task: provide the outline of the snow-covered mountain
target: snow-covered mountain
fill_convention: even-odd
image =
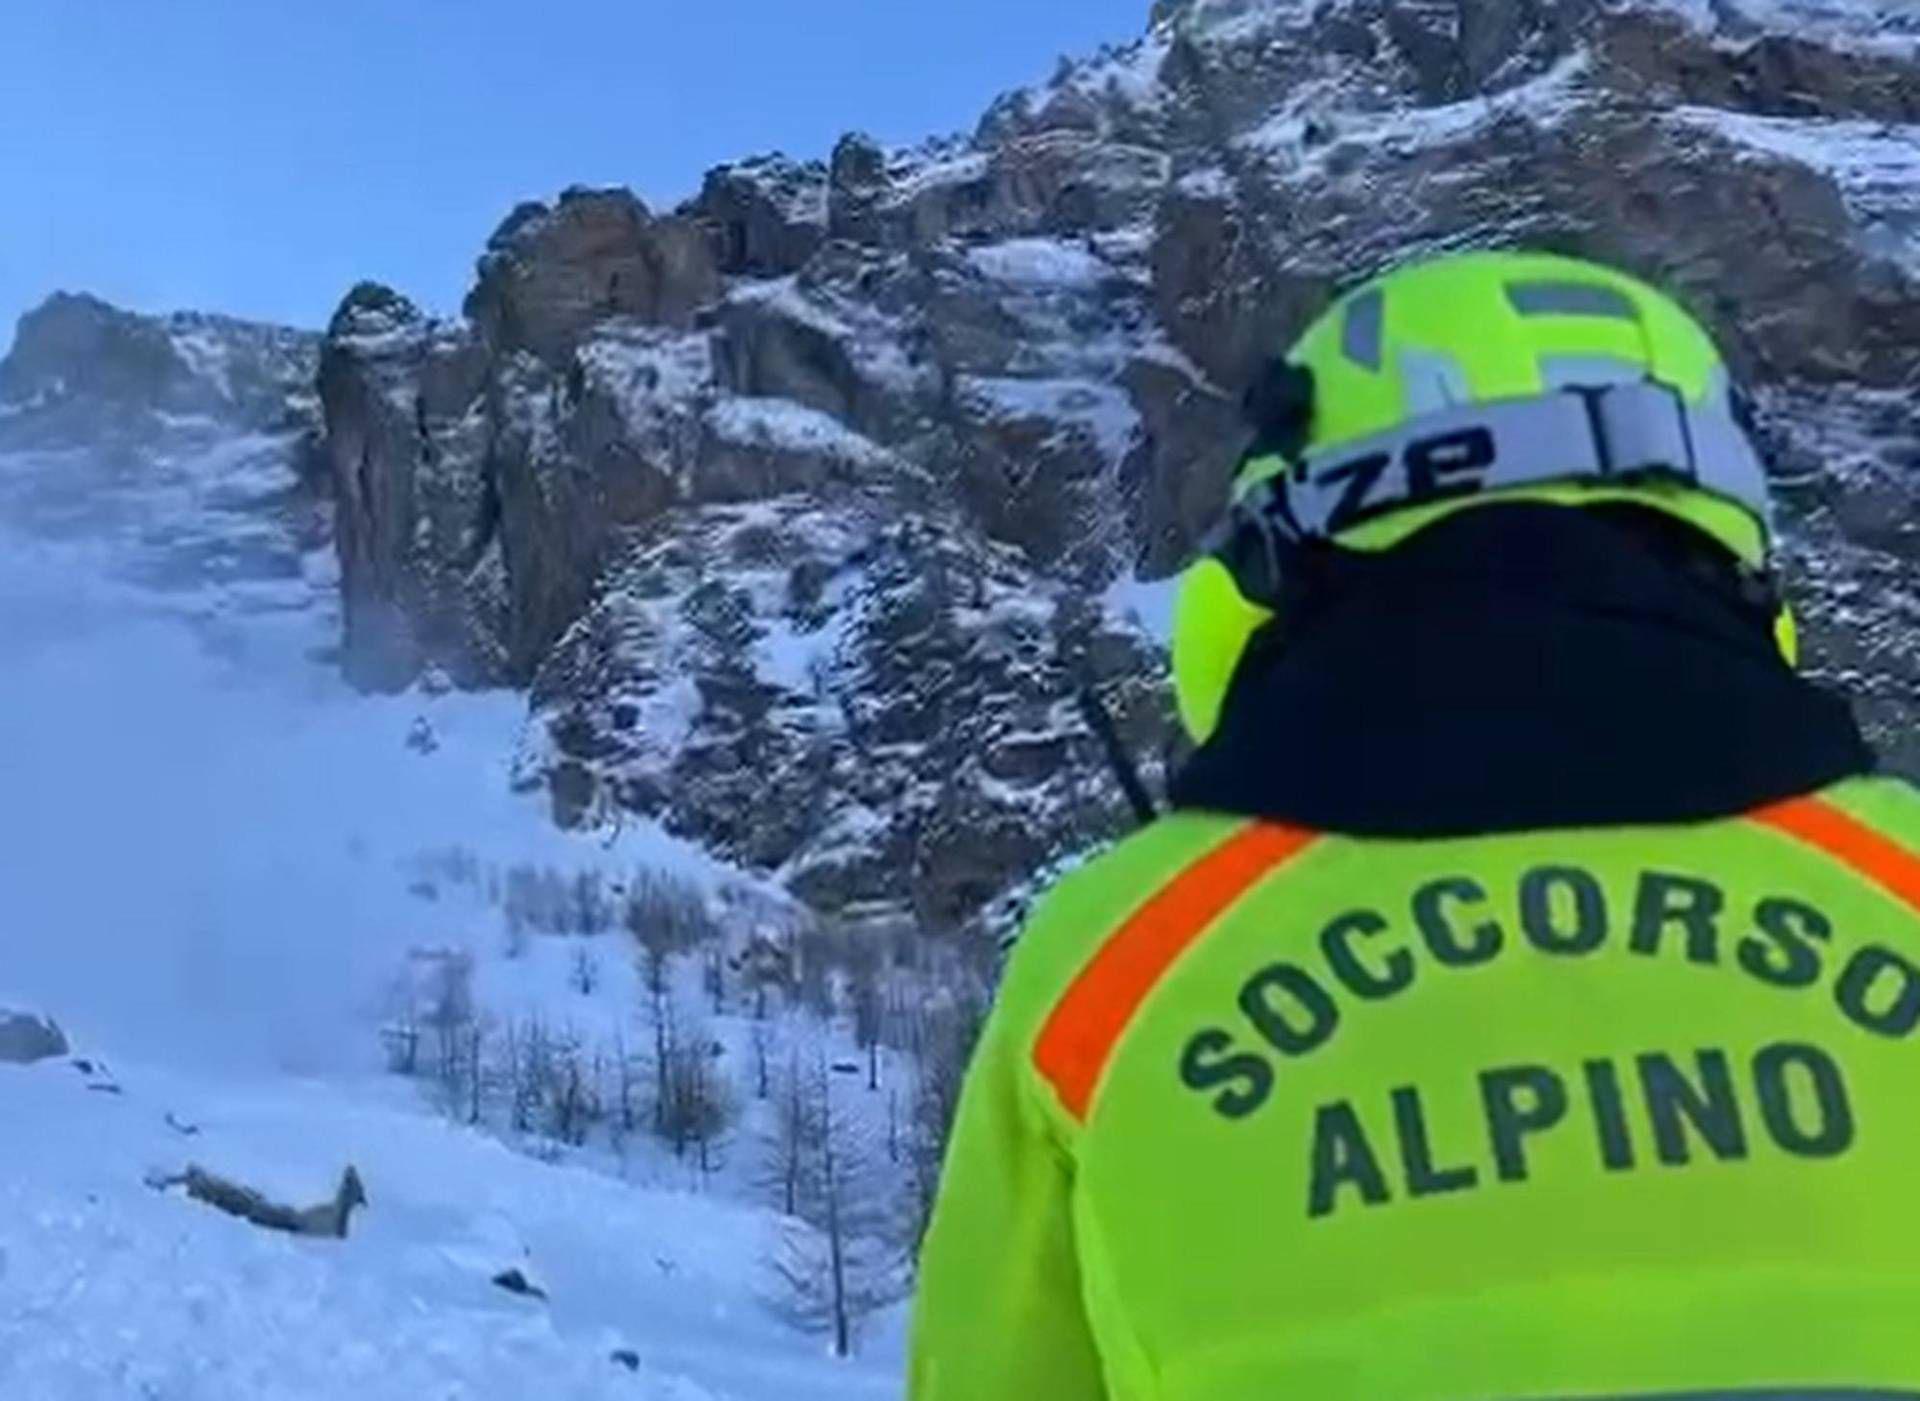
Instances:
[[[193,314],[151,320],[64,295],[27,317],[0,375],[0,497],[11,518],[112,546],[107,568],[152,584],[214,635],[261,611],[339,612],[340,658],[357,686],[399,690],[425,675],[527,688],[535,715],[515,771],[567,827],[647,818],[796,890],[820,913],[937,930],[1002,919],[1035,871],[1123,828],[1127,813],[1077,701],[1096,691],[1153,781],[1177,755],[1159,648],[1169,575],[1186,556],[1243,441],[1234,401],[1253,368],[1341,284],[1415,250],[1516,243],[1598,254],[1673,287],[1712,323],[1762,404],[1813,670],[1849,692],[1895,767],[1920,772],[1913,697],[1920,688],[1920,435],[1910,408],[1920,357],[1920,33],[1905,7],[1871,0],[1572,0],[1552,7],[1411,0],[1164,0],[1146,33],[994,101],[974,133],[894,150],[850,134],[824,163],[767,155],[717,169],[679,209],[656,214],[625,190],[577,190],[514,210],[485,245],[464,320],[434,321],[393,290],[363,284],[347,295],[324,338]]]
[[[852,134],[823,162],[766,155],[720,168],[678,209],[654,212],[625,190],[576,190],[514,211],[485,245],[464,318],[433,320],[391,288],[352,288],[323,336],[191,314],[152,319],[63,295],[27,318],[0,375],[0,732],[10,740],[0,824],[0,1006],[57,1016],[73,1047],[0,1075],[0,1396],[635,1395],[690,1401],[897,1395],[900,1258],[870,1259],[871,1334],[850,1366],[789,1325],[819,1300],[769,1301],[769,1258],[808,1244],[809,1153],[827,1105],[876,1167],[869,1204],[922,1208],[991,943],[1043,872],[1121,829],[1127,813],[1078,702],[1097,692],[1154,783],[1177,754],[1163,678],[1167,589],[1239,453],[1238,387],[1335,288],[1408,251],[1518,243],[1602,255],[1673,287],[1711,321],[1761,400],[1815,672],[1849,691],[1895,765],[1920,771],[1920,20],[1893,0],[1160,0],[1145,33],[993,102],[974,133],[894,150]],[[351,1162],[370,1201],[350,1243],[267,1235],[182,1191],[189,1164],[297,1205],[320,1201]],[[516,1268],[545,1300],[494,1283]]]
[[[30,533],[91,547],[99,569],[150,589],[155,604],[192,618],[214,636],[257,614],[290,611],[337,617],[338,580],[320,446],[322,425],[315,379],[321,339],[314,334],[197,313],[148,318],[121,311],[88,296],[60,294],[22,318],[11,354],[0,365],[0,521]]]
[[[692,201],[658,214],[624,191],[577,190],[516,210],[488,242],[463,322],[434,323],[385,288],[356,289],[331,327],[321,374],[345,565],[347,667],[364,685],[401,686],[432,663],[465,683],[530,682],[538,722],[520,766],[569,825],[640,812],[793,885],[820,909],[963,927],[1045,862],[1117,829],[1125,815],[1073,699],[1088,685],[1106,697],[1153,777],[1173,747],[1152,623],[1124,603],[1184,559],[1243,441],[1234,406],[1253,369],[1342,283],[1411,252],[1472,245],[1541,245],[1621,262],[1674,289],[1712,323],[1760,400],[1783,497],[1814,669],[1849,690],[1896,765],[1920,770],[1913,697],[1920,682],[1920,442],[1909,407],[1920,368],[1920,32],[1900,5],[1776,0],[1573,0],[1552,6],[1395,0],[1192,0],[1157,6],[1149,32],[994,102],[974,134],[896,150],[848,135],[825,164],[767,156],[715,170]]]

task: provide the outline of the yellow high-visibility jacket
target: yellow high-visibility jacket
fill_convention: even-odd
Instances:
[[[1920,1392],[1920,793],[1893,779],[1864,777],[1725,820],[1413,840],[1360,839],[1193,811],[1163,819],[1070,876],[1047,897],[1015,951],[970,1074],[923,1263],[910,1363],[913,1401],[1239,1401],[1649,1395],[1678,1392],[1857,1388]]]

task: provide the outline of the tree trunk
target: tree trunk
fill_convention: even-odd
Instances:
[[[829,1242],[832,1280],[835,1339],[835,1356],[844,1359],[851,1355],[851,1332],[846,1289],[844,1246],[839,1206],[840,1185],[837,1179],[829,1128],[829,1142],[825,1152]]]
[[[669,1095],[668,1038],[663,1011],[656,998],[655,1038],[656,1084],[656,1098],[654,1116],[655,1133],[663,1133],[665,1129]]]
[[[471,1032],[469,1061],[470,1097],[468,1121],[469,1127],[480,1123],[482,1104],[482,1055],[482,1032],[477,1022]]]

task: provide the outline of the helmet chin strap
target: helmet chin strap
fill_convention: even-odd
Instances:
[[[1310,437],[1316,398],[1316,381],[1311,368],[1278,357],[1267,362],[1260,375],[1249,386],[1242,400],[1243,415],[1257,434],[1248,457],[1278,456],[1294,461],[1303,455]]]

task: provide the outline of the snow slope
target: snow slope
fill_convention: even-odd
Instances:
[[[509,693],[366,699],[307,656],[326,639],[324,619],[298,614],[244,618],[213,634],[180,627],[169,603],[107,578],[91,549],[10,538],[0,550],[0,622],[9,659],[9,685],[0,691],[0,733],[10,736],[8,800],[0,815],[0,848],[11,856],[0,879],[0,910],[27,936],[0,976],[0,992],[51,1007],[80,1037],[124,1052],[308,1069],[360,1067],[340,1032],[411,943],[432,932],[399,878],[400,866],[423,849],[456,841],[498,858],[686,863],[691,856],[650,829],[634,828],[613,851],[555,833],[537,805],[510,795],[506,775],[524,707]],[[439,763],[417,759],[402,747],[411,720],[424,712],[443,737]]]
[[[481,1135],[423,1116],[399,1081],[288,1080],[256,1086],[117,1063],[111,1081],[53,1060],[30,1068],[0,1067],[0,1123],[7,1124],[7,1170],[0,1174],[0,1395],[56,1401],[163,1397],[173,1401],[523,1397],[720,1401],[724,1398],[878,1398],[896,1395],[897,1320],[856,1365],[825,1362],[816,1344],[769,1321],[745,1264],[763,1247],[766,1214],[691,1196],[638,1190],[596,1173],[542,1164]],[[324,1199],[341,1165],[355,1163],[371,1200],[344,1243],[277,1236],[141,1183],[148,1170],[175,1171],[192,1159],[302,1201]],[[515,1267],[551,1295],[545,1303],[497,1289],[490,1278]],[[638,1355],[637,1370],[612,1359],[617,1350]]]
[[[777,1219],[739,1193],[692,1194],[664,1170],[618,1176],[604,1155],[550,1163],[440,1117],[416,1084],[381,1071],[382,998],[410,948],[424,944],[472,948],[482,983],[537,1001],[564,996],[556,946],[506,976],[496,911],[421,897],[420,854],[459,847],[481,862],[624,873],[651,866],[709,883],[727,875],[649,826],[588,840],[561,834],[508,780],[524,702],[514,694],[360,697],[310,659],[328,620],[311,612],[252,614],[221,633],[183,625],[177,606],[111,576],[96,544],[0,537],[0,735],[6,738],[0,817],[0,1003],[41,1009],[61,1021],[91,1073],[64,1059],[0,1070],[0,1393],[25,1398],[457,1397],[874,1398],[898,1394],[900,1312],[879,1319],[856,1362],[838,1363],[769,1312],[761,1263]],[[303,1206],[324,1198],[348,1161],[364,1176],[371,1203],[343,1243],[277,1237],[142,1181],[193,1161]],[[631,971],[614,968],[598,1016],[632,1017]],[[552,1295],[545,1305],[493,1287],[491,1275],[518,1266]],[[404,740],[423,715],[439,741],[432,754],[411,753]],[[637,1369],[609,1359],[631,1349]]]

